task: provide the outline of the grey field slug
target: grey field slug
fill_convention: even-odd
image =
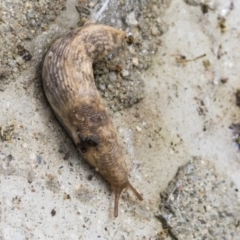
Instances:
[[[90,24],[80,28],[76,28],[54,42],[44,57],[42,69],[42,75],[43,87],[47,98],[54,112],[58,119],[72,139],[84,159],[98,171],[110,184],[115,195],[114,206],[114,216],[118,217],[118,206],[120,195],[123,189],[128,188],[132,190],[139,200],[143,199],[142,197],[129,182],[128,177],[128,172],[122,147],[121,147],[114,127],[111,119],[108,114],[102,98],[95,85],[92,64],[106,56],[121,45],[126,35],[124,31],[109,26],[98,24]]]

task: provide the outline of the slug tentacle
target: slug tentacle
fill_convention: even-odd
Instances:
[[[46,96],[59,121],[64,127],[76,145],[84,159],[97,169],[100,173],[111,185],[114,191],[115,196],[114,215],[117,216],[118,212],[118,204],[121,192],[125,188],[129,187],[135,194],[139,200],[143,200],[141,196],[132,186],[128,180],[128,173],[122,149],[118,141],[116,132],[107,111],[103,101],[95,85],[92,64],[106,56],[118,47],[120,47],[125,36],[125,32],[108,26],[97,24],[89,24],[85,26],[71,31],[54,43],[46,54],[43,64],[42,75],[43,85]]]
[[[133,186],[129,183],[128,185],[129,187],[141,202],[143,199],[142,197]]]
[[[114,205],[114,217],[117,217],[118,215],[118,207],[119,203],[120,195],[123,189],[124,188],[118,189],[120,188],[115,188],[114,191],[115,196]]]
[[[118,215],[118,210],[119,200],[122,190],[129,187],[141,202],[143,199],[142,197],[137,191],[130,183],[129,181],[126,185],[125,187],[125,185],[120,187],[114,187],[115,200],[114,201],[114,216],[117,217]]]

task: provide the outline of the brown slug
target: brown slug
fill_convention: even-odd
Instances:
[[[103,101],[95,85],[93,73],[92,64],[106,56],[118,47],[120,47],[125,36],[125,32],[106,25],[95,24],[91,24],[73,30],[68,33],[59,39],[51,46],[46,55],[43,62],[42,75],[43,85],[46,96],[55,114],[70,136],[78,148],[81,154],[110,184],[115,195],[114,208],[114,216],[118,217],[118,206],[120,195],[123,189],[130,188],[135,194],[140,201],[143,197],[133,188],[128,179],[128,173],[122,148],[119,143],[115,129],[106,109]]]

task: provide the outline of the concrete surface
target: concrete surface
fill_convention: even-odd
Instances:
[[[169,30],[161,36],[161,45],[153,59],[153,64],[143,75],[145,86],[145,95],[142,101],[128,109],[113,113],[113,119],[119,135],[122,139],[126,152],[131,182],[143,195],[144,201],[139,203],[129,191],[123,193],[120,202],[120,210],[118,219],[113,218],[113,198],[108,185],[88,164],[81,160],[74,146],[53,115],[44,97],[41,86],[35,77],[36,64],[26,63],[26,68],[15,81],[11,81],[4,91],[0,93],[1,114],[0,123],[2,133],[10,134],[10,141],[0,141],[0,200],[1,204],[0,215],[0,239],[8,240],[39,239],[120,239],[160,239],[156,237],[163,227],[155,215],[160,205],[160,194],[174,176],[179,166],[186,164],[194,155],[213,162],[218,172],[223,172],[240,188],[239,172],[240,168],[240,155],[229,126],[233,123],[238,123],[240,118],[240,110],[235,103],[235,93],[239,86],[239,59],[240,23],[239,19],[240,1],[234,1],[234,7],[230,10],[231,1],[205,1],[210,6],[208,14],[203,14],[200,5],[192,6],[183,1],[173,0],[163,16]],[[39,61],[51,39],[76,24],[78,19],[73,0],[67,2],[67,13],[63,12],[47,30],[29,43],[29,49],[32,51],[35,63]],[[221,25],[219,15],[227,20]]]

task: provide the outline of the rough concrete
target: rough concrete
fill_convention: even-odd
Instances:
[[[239,173],[240,167],[240,155],[229,126],[233,123],[239,123],[240,110],[236,103],[235,94],[239,86],[239,41],[240,23],[238,19],[240,3],[235,0],[232,8],[231,1],[202,1],[208,12],[204,14],[200,1],[196,1],[195,7],[188,2],[174,0],[164,8],[164,15],[161,8],[152,8],[161,13],[167,28],[162,35],[156,36],[158,29],[154,27],[149,30],[149,40],[144,34],[142,38],[143,44],[156,41],[158,51],[153,54],[145,53],[153,59],[150,68],[141,72],[144,83],[144,98],[130,108],[111,113],[116,127],[125,149],[131,182],[140,190],[144,198],[144,202],[138,202],[131,193],[124,192],[120,201],[120,213],[117,219],[112,218],[113,200],[108,184],[88,164],[81,160],[74,146],[53,115],[45,99],[38,73],[38,67],[44,52],[54,39],[78,24],[79,16],[74,6],[78,1],[69,0],[66,5],[66,12],[62,11],[53,23],[48,22],[48,28],[31,41],[27,41],[23,44],[33,57],[31,62],[13,61],[16,70],[10,72],[10,80],[5,80],[0,94],[1,114],[0,122],[2,139],[0,143],[0,196],[1,208],[0,239],[150,239],[159,239],[162,228],[161,222],[156,218],[160,203],[160,194],[167,186],[170,180],[174,177],[178,167],[186,163],[194,156],[213,162],[219,175],[224,171],[235,186],[240,189]],[[135,19],[140,22],[140,16],[133,16],[132,9],[128,9],[128,24],[132,23],[131,30],[134,30]],[[97,20],[104,22],[108,5]],[[103,2],[98,1],[92,11],[100,9]],[[120,22],[116,21],[111,24],[119,27]],[[152,1],[154,5],[159,5],[159,1]],[[109,1],[110,7],[115,1]],[[127,5],[129,1],[121,1]],[[133,47],[129,46],[130,53]]]
[[[236,200],[238,190],[231,180],[223,174],[218,174],[216,170],[209,161],[205,161],[199,158],[192,158],[189,163],[179,169],[174,179],[170,182],[165,190],[161,194],[161,204],[160,209],[156,216],[162,223],[164,230],[158,234],[164,239],[169,236],[172,239],[177,239],[181,240],[188,239],[238,239],[240,235],[240,227],[239,229],[240,219],[239,212],[240,206],[240,202]]]

